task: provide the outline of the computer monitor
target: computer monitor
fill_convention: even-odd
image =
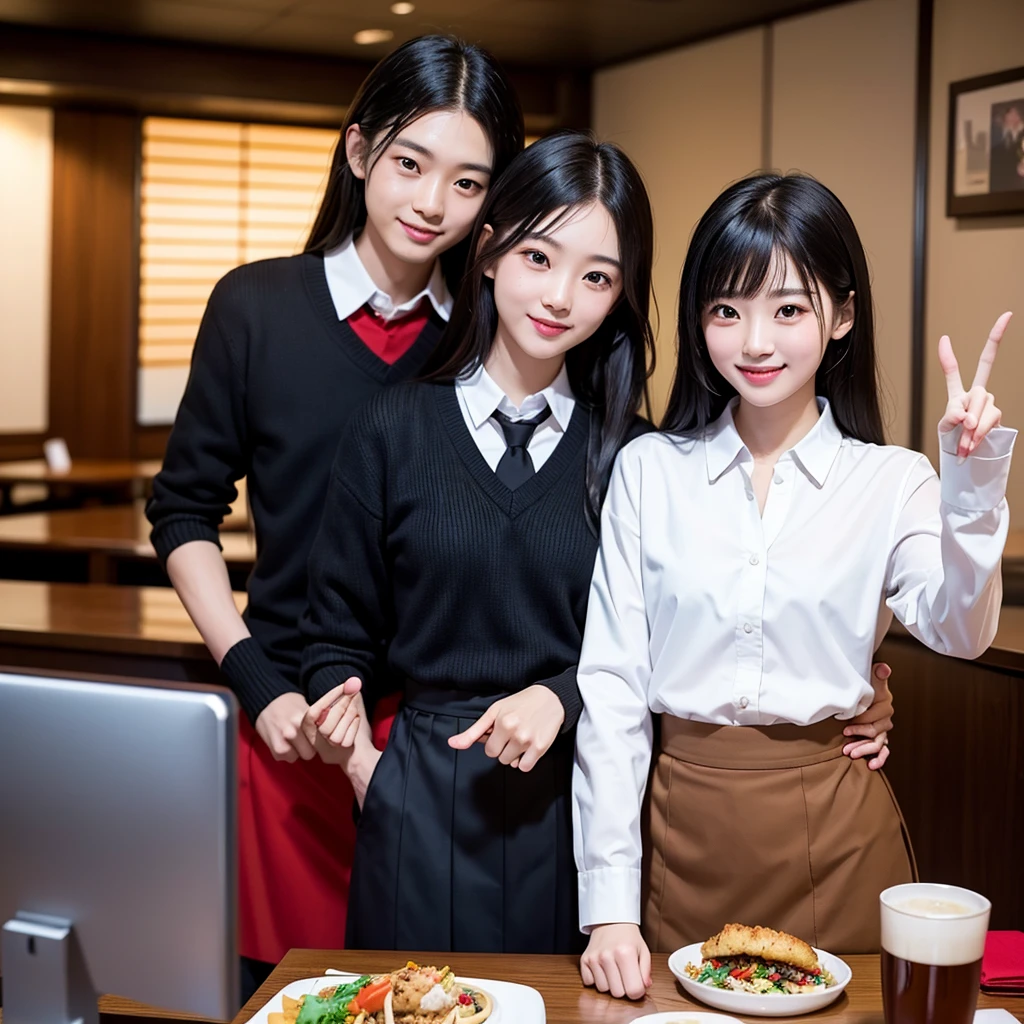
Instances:
[[[2,926],[3,1024],[31,1024],[44,1020],[97,1021],[96,993],[114,994],[157,1006],[229,1020],[238,1009],[239,991],[236,933],[236,703],[227,690],[183,684],[153,684],[0,672],[0,922]]]

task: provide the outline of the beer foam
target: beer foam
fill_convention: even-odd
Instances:
[[[890,888],[881,894],[881,945],[891,955],[917,963],[938,966],[953,966],[977,962],[983,955],[990,910],[989,900],[966,889],[932,883],[911,883]]]

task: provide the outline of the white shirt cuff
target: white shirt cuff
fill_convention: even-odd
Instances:
[[[941,497],[943,502],[960,510],[983,512],[996,508],[1004,499],[1010,467],[1012,451],[1017,434],[1016,429],[999,427],[989,432],[972,454],[962,461],[955,455],[961,432],[959,428],[939,435]]]
[[[640,924],[641,872],[639,868],[623,867],[605,867],[579,873],[579,898],[580,930],[587,934],[597,925],[613,923],[631,923]]]

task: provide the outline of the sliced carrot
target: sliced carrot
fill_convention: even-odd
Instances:
[[[355,1001],[360,1009],[369,1012],[378,1012],[383,1009],[385,996],[391,989],[391,981],[390,976],[386,976],[366,985],[357,995]]]

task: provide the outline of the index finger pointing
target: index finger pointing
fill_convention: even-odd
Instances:
[[[1012,312],[1006,312],[996,320],[981,354],[973,383],[974,387],[986,388],[995,358],[998,352],[1000,341],[1012,316]]]
[[[946,380],[948,395],[950,400],[957,398],[965,393],[957,361],[953,351],[950,339],[946,334],[939,339],[938,350],[938,359]]]
[[[448,742],[451,747],[458,749],[468,749],[473,743],[477,742],[487,733],[491,730],[496,714],[493,704],[475,723],[466,730],[449,738]]]

